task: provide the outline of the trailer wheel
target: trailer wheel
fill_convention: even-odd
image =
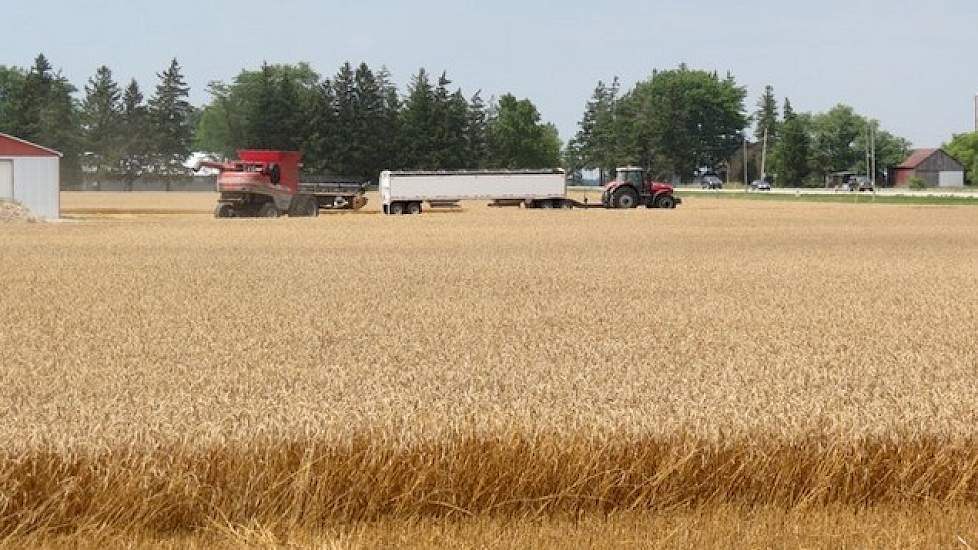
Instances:
[[[275,218],[279,217],[279,211],[277,207],[272,202],[268,202],[261,206],[258,212],[258,217],[267,218]]]
[[[310,197],[307,201],[307,205],[306,214],[309,217],[318,217],[320,213],[320,209],[318,199],[314,197]]]
[[[388,206],[388,211],[390,215],[402,215],[404,212],[404,204],[400,202],[393,202]]]
[[[422,213],[422,204],[419,202],[412,202],[407,205],[406,213],[412,215],[418,215]]]
[[[612,198],[612,204],[615,208],[622,209],[628,209],[635,208],[638,204],[638,195],[633,189],[628,188],[624,189],[620,189],[616,191]]]
[[[665,209],[670,209],[675,208],[676,204],[674,197],[670,195],[661,195],[656,201],[658,208]]]
[[[235,217],[235,210],[232,204],[223,203],[218,205],[215,209],[215,218],[231,218]]]
[[[541,208],[546,209],[553,209],[554,207],[554,203],[550,200],[544,200],[539,203]]]

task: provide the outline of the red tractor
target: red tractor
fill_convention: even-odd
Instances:
[[[198,167],[210,167],[220,171],[217,181],[217,190],[221,193],[215,212],[217,218],[245,217],[277,217],[281,215],[314,217],[319,215],[320,208],[331,208],[360,209],[366,204],[365,192],[366,184],[345,182],[304,183],[299,181],[301,153],[292,151],[242,150],[239,154],[239,160],[227,162],[202,161]]]
[[[646,179],[645,172],[642,168],[634,167],[617,168],[617,178],[606,185],[602,195],[602,205],[606,208],[615,208],[619,209],[634,208],[644,204],[648,208],[658,208],[669,209],[674,208],[682,202],[680,198],[675,196],[673,186],[667,184]]]

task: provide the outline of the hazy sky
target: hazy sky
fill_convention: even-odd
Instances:
[[[773,84],[779,97],[789,96],[796,110],[820,111],[844,101],[920,146],[938,145],[955,133],[974,129],[974,98],[978,83],[978,0],[894,0],[748,1],[690,0],[682,2],[623,0],[592,1],[440,0],[423,2],[272,0],[173,0],[154,2],[112,0],[64,1],[2,0],[3,31],[0,35],[0,64],[27,66],[41,50],[80,88],[99,64],[109,64],[120,81],[135,77],[146,90],[156,83],[154,74],[176,56],[185,68],[195,105],[208,101],[204,87],[209,80],[229,80],[243,68],[256,68],[263,62],[309,62],[321,73],[332,74],[343,61],[365,61],[373,67],[387,64],[402,89],[420,65],[439,73],[444,70],[468,95],[482,88],[485,97],[509,92],[535,100],[544,118],[557,124],[565,141],[572,134],[597,80],[619,76],[627,87],[650,74],[654,68],[672,68],[683,61],[695,68],[732,72],[748,90],[751,111],[764,84]]]

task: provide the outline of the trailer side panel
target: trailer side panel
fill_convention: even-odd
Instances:
[[[516,199],[523,200],[563,198],[566,190],[565,177],[562,171],[514,171],[508,172],[384,172],[380,179],[380,189],[383,205],[389,205],[394,202],[442,201]]]

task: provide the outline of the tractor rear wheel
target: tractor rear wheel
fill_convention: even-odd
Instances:
[[[258,217],[267,218],[275,218],[279,217],[279,211],[277,207],[271,202],[267,202],[261,206],[258,212]]]
[[[412,202],[407,205],[406,213],[412,215],[420,215],[422,212],[422,206],[421,202]]]
[[[388,211],[390,215],[402,215],[404,212],[404,204],[400,202],[393,202],[388,206]]]
[[[627,188],[625,189],[620,189],[613,194],[612,203],[615,208],[622,209],[629,209],[637,207],[639,199],[637,194],[633,189]]]

